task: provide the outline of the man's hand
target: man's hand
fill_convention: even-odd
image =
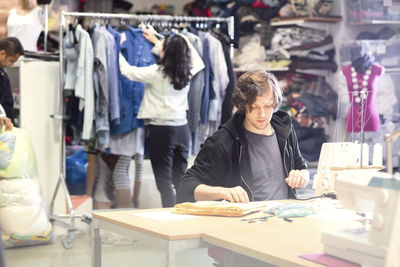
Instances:
[[[292,188],[301,188],[308,184],[310,177],[308,170],[302,169],[304,170],[291,170],[288,177],[285,180],[286,183]]]
[[[232,188],[223,187],[219,187],[219,191],[220,199],[229,200],[227,201],[233,202],[248,203],[249,201],[247,193],[241,186],[237,186]]]
[[[13,124],[10,118],[6,117],[0,117],[0,125],[3,126],[3,125],[5,126],[5,130],[8,131],[13,129]]]

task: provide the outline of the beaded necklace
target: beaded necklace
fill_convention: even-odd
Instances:
[[[368,89],[367,89],[371,72],[371,70],[370,69],[366,70],[362,77],[362,79],[358,79],[357,77],[357,73],[354,67],[351,67],[351,72],[353,87],[353,92],[354,100],[356,103],[360,103],[363,98],[364,101],[367,97],[368,93]]]

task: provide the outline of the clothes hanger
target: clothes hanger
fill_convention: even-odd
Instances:
[[[75,34],[76,32],[76,26],[74,26],[74,25],[70,23],[68,26],[69,28],[69,32],[72,33],[72,42],[73,44],[77,44],[78,42]]]
[[[120,22],[120,26],[118,26],[117,30],[120,31],[125,31],[130,30],[130,28],[127,24],[126,26],[126,21],[122,18]]]

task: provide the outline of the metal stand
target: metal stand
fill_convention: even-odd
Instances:
[[[80,218],[84,222],[91,223],[91,217],[84,215],[77,215],[73,206],[71,199],[66,183],[66,179],[65,175],[66,171],[65,162],[65,126],[64,122],[69,119],[68,117],[63,115],[64,113],[63,83],[63,59],[62,55],[63,53],[63,49],[62,42],[60,41],[60,68],[59,72],[60,78],[60,82],[58,100],[59,106],[58,115],[51,115],[51,117],[61,123],[62,123],[61,132],[62,139],[61,140],[61,161],[60,170],[61,170],[53,196],[50,205],[49,213],[49,217],[54,229],[54,223],[58,223],[66,228],[68,232],[66,236],[62,240],[62,245],[67,249],[72,248],[74,243],[75,233],[78,230],[75,226],[75,219]],[[69,214],[54,214],[54,205],[56,197],[60,189],[60,185],[64,194],[67,207]],[[60,40],[63,38],[63,34],[62,27],[63,23],[60,23],[60,27],[59,36]],[[69,223],[65,223],[68,218],[70,221]]]
[[[5,257],[3,247],[3,242],[4,241],[0,240],[0,267],[6,267],[5,261]],[[1,226],[0,228],[0,235],[1,233]]]
[[[47,52],[47,47],[48,31],[48,4],[46,4],[44,8],[45,10],[45,17],[44,38],[44,52]]]
[[[361,92],[361,119],[360,136],[360,145],[361,149],[360,154],[360,166],[361,170],[363,166],[363,153],[364,135],[364,102],[367,97],[364,97],[366,93],[365,92]]]
[[[62,240],[62,244],[64,248],[69,249],[73,247],[74,240],[77,229],[75,226],[75,219],[80,218],[84,222],[90,224],[92,219],[86,215],[76,215],[67,186],[65,176],[65,127],[64,122],[62,127],[62,131],[61,166],[61,172],[58,178],[57,184],[50,204],[49,215],[50,221],[54,227],[54,223],[58,223],[66,228],[68,232],[66,236],[64,236]],[[69,213],[70,214],[54,214],[54,205],[56,197],[60,189],[60,185],[62,188],[62,190],[65,196],[65,199]],[[68,120],[68,116],[56,116],[52,115],[51,118],[63,121]],[[64,221],[67,219],[71,220],[69,224]]]

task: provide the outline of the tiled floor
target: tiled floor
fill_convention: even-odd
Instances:
[[[79,231],[75,237],[72,249],[66,249],[62,246],[61,241],[66,232],[65,228],[55,227],[55,233],[56,237],[51,244],[21,248],[9,249],[5,249],[6,267],[72,267],[91,266],[91,251],[90,226],[80,221],[77,225]],[[130,267],[165,266],[165,253],[161,248],[151,247],[149,245],[133,240],[129,240],[121,236],[109,233],[102,233],[102,266],[109,267]],[[156,191],[153,175],[151,169],[149,160],[144,160],[144,180],[142,184],[141,199],[141,208],[156,208],[161,206],[158,192]],[[213,267],[213,261],[207,254],[207,249],[196,249],[179,253],[176,258],[177,267]],[[308,187],[300,191],[299,194],[302,198],[313,196],[313,191],[310,184]],[[193,158],[190,158],[189,165],[193,164]]]

